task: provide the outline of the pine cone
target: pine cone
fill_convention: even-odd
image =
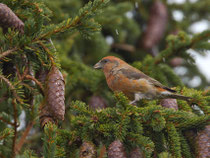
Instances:
[[[40,108],[40,110],[39,119],[40,117],[40,124],[42,128],[44,127],[46,123],[50,122],[55,123],[55,120],[54,120],[52,115],[49,110],[49,106],[47,105],[46,105]]]
[[[140,149],[141,148],[136,148],[130,152],[130,158],[144,158],[144,154],[143,153]]]
[[[52,114],[54,118],[62,120],[64,120],[65,108],[65,96],[64,98],[65,90],[65,83],[63,77],[61,73],[58,69],[57,67],[53,66],[50,71],[47,78],[46,87],[46,91],[47,103]]]
[[[163,107],[170,108],[177,110],[178,110],[178,106],[177,101],[176,99],[162,99],[160,103]]]
[[[173,57],[175,58],[171,59],[170,64],[172,67],[176,67],[182,65],[184,63],[184,59],[180,57]]]
[[[108,150],[108,158],[126,158],[126,155],[125,150],[123,146],[123,145],[120,140],[116,140],[110,144]]]
[[[0,3],[0,25],[3,29],[4,33],[6,33],[8,29],[9,28],[13,28],[17,30],[22,34],[24,34],[24,24],[13,12],[10,8],[6,5],[2,3]]]
[[[96,152],[95,145],[93,143],[89,142],[84,142],[80,148],[80,158],[96,158]]]
[[[162,38],[166,29],[168,18],[168,14],[166,6],[159,0],[156,0],[153,4],[150,11],[148,24],[142,40],[143,44],[143,47],[146,49],[150,49],[157,45]]]
[[[94,110],[98,110],[103,109],[107,107],[107,103],[106,103],[105,99],[99,96],[92,96],[89,101],[89,103],[88,103],[90,108]]]
[[[210,125],[207,125],[204,130],[200,131],[197,136],[196,139],[196,148],[197,158],[206,158],[210,157]]]

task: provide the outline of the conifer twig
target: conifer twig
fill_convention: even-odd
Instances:
[[[6,120],[2,117],[0,117],[0,120],[3,122],[12,126],[14,126],[14,123],[10,122]]]
[[[8,98],[7,97],[5,94],[3,94],[0,99],[0,103],[1,103]]]
[[[2,75],[0,75],[0,79],[1,79],[9,86],[12,91],[14,96],[17,100],[19,102],[22,104],[25,104],[23,102],[16,92],[15,88],[9,80]]]
[[[5,138],[11,134],[9,132],[8,134],[1,136],[0,135],[0,140],[4,139]]]
[[[13,101],[12,100],[14,115],[13,113],[14,121],[14,134],[12,148],[12,154],[11,158],[15,158],[16,156],[15,150],[16,146],[17,134],[17,126],[18,128],[17,121],[17,116],[18,118],[17,113],[17,109],[16,104],[14,98]]]
[[[33,40],[33,42],[35,42],[46,38],[49,37],[54,34],[58,33],[63,32],[68,29],[74,27],[76,27],[78,24],[78,26],[82,24],[81,21],[84,17],[85,18],[86,15],[89,15],[89,11],[85,11],[85,12],[78,17],[75,17],[73,20],[69,19],[66,21],[66,25],[61,25],[63,26],[58,27],[55,29],[41,35]],[[94,13],[101,4],[104,3],[104,0],[102,0],[101,3],[100,3],[96,6],[91,9],[90,12],[93,12]]]
[[[7,56],[17,50],[19,49],[16,47],[14,48],[13,48],[4,52],[0,54],[0,59]]]
[[[44,94],[44,87],[42,85],[37,79],[30,75],[26,75],[25,78],[28,79],[33,80],[40,88],[43,94]]]
[[[18,154],[22,147],[25,142],[26,138],[34,124],[34,121],[33,121],[29,123],[24,132],[20,140],[15,147],[15,153]]]
[[[99,158],[103,158],[106,151],[106,149],[105,145],[103,145],[101,151],[100,149],[100,153]]]
[[[54,64],[55,66],[55,62],[51,54],[50,55],[50,50],[41,42],[39,42],[39,43],[48,54],[50,60],[53,66]]]
[[[27,66],[24,71],[21,77],[22,80],[26,75],[27,75],[29,71],[29,67]]]
[[[163,55],[165,51],[169,50],[170,52],[171,53],[165,54],[165,58],[169,58],[172,54],[173,56],[173,52],[176,52],[178,54],[179,52],[187,50],[191,48],[193,49],[197,43],[198,42],[203,40],[208,37],[210,37],[210,32],[205,32],[206,34],[201,33],[199,36],[192,38],[189,44],[185,45],[182,46],[177,49],[173,48],[175,47],[170,47],[170,46],[164,50],[160,52],[160,53],[155,59],[155,64],[157,64],[161,63],[162,59],[162,53]],[[171,51],[170,50],[171,48]]]

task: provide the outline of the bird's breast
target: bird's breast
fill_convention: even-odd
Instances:
[[[106,80],[109,87],[111,89],[114,91],[118,88],[120,87],[117,86],[118,84],[119,77],[116,75],[111,74],[108,76],[106,76]]]
[[[123,92],[127,97],[132,98],[133,98],[135,92],[137,91],[138,83],[136,83],[120,74],[110,74],[110,75],[106,77],[107,83],[110,89],[114,91]]]

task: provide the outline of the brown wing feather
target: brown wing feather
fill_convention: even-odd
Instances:
[[[137,80],[143,78],[147,79],[150,83],[151,82],[154,86],[162,88],[171,92],[175,93],[176,91],[169,88],[161,84],[161,83],[154,79],[148,76],[142,72],[141,72],[137,69],[133,68],[131,69],[127,69],[123,68],[119,70],[120,72],[128,78],[130,79]]]

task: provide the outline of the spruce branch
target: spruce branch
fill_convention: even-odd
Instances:
[[[14,134],[12,146],[12,153],[11,158],[15,158],[16,156],[15,148],[16,148],[17,133],[17,129],[18,125],[17,123],[18,123],[17,106],[15,101],[14,98],[12,102],[13,108],[13,112],[14,126]]]
[[[29,123],[24,132],[22,135],[22,136],[17,144],[16,143],[15,149],[15,153],[18,154],[25,142],[26,138],[28,135],[31,129],[35,123],[34,121],[33,121]]]
[[[34,77],[30,75],[26,75],[25,78],[33,81],[38,85],[41,90],[42,94],[44,94],[44,88],[42,84],[40,83],[42,82],[40,82]]]
[[[93,2],[89,2],[85,7],[84,5],[84,10],[80,10],[80,15],[72,19],[70,18],[58,25],[59,26],[41,35],[33,40],[33,42],[34,42],[48,38],[55,34],[66,31],[67,30],[71,28],[72,29],[84,25],[83,20],[87,20],[85,19],[91,16],[89,15],[94,15],[98,9],[100,9],[102,6],[102,4],[106,4],[109,0],[96,0]],[[90,10],[89,8],[92,4],[93,6]],[[93,30],[95,29],[93,28],[92,28]],[[99,2],[98,4],[96,3]]]
[[[182,157],[181,154],[181,146],[179,134],[178,134],[176,129],[174,125],[172,123],[168,123],[167,126],[168,136],[169,138],[170,148],[172,155],[176,157],[176,158],[180,158]]]
[[[16,47],[14,48],[13,48],[4,52],[3,51],[0,55],[0,59],[1,59],[9,55],[18,50],[18,48]]]
[[[12,129],[8,128],[5,129],[5,130],[0,133],[0,140],[2,140],[10,136],[13,136],[14,132]]]
[[[188,38],[190,37],[183,32],[181,32],[176,36],[171,35],[167,38],[169,38],[168,45],[168,47],[164,50],[159,53],[158,56],[155,57],[155,64],[158,64],[162,62],[164,57],[165,58],[167,59],[171,56],[175,54],[180,54],[180,52],[183,52],[189,49],[192,49],[197,48],[198,44],[199,43],[210,38],[210,31],[205,31],[201,33],[196,35],[191,39]]]
[[[49,48],[48,48],[41,42],[39,42],[39,43],[48,54],[50,60],[52,65],[55,65],[55,62],[52,55],[51,54]]]
[[[106,146],[104,144],[101,148],[100,153],[98,158],[103,158],[105,153],[106,153]]]
[[[12,91],[14,96],[17,100],[19,102],[22,104],[24,104],[22,100],[18,95],[16,91],[16,89],[9,80],[2,75],[0,75],[0,79],[4,81],[9,87]]]
[[[7,99],[7,95],[5,94],[3,94],[0,99],[0,104]]]
[[[29,72],[29,63],[28,61],[26,68],[25,68],[23,73],[21,77],[21,81]]]
[[[9,125],[14,126],[14,123],[11,122],[6,120],[2,117],[0,115],[0,120],[5,123]]]
[[[7,142],[10,138],[14,137],[14,130],[10,128],[8,128],[4,129],[1,133],[0,131],[0,137],[1,145],[0,146],[4,145],[4,142]],[[2,150],[2,146],[0,149],[0,157],[3,158],[7,158],[2,154],[6,154],[3,149],[3,152]]]
[[[44,128],[44,139],[43,137],[44,147],[43,156],[46,158],[51,158],[55,157],[56,151],[57,150],[56,143],[56,136],[57,126],[54,124],[50,122],[46,124]]]

